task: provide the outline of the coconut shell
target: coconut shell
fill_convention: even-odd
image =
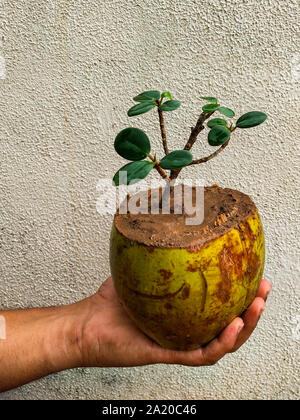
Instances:
[[[263,273],[265,252],[263,228],[258,212],[253,202],[249,199],[247,206],[240,211],[239,217],[231,218],[229,207],[227,211],[228,216],[221,217],[217,210],[215,220],[209,218],[209,223],[204,222],[198,229],[199,233],[197,239],[193,234],[189,244],[185,241],[185,246],[160,246],[156,239],[156,245],[134,240],[118,219],[121,215],[116,216],[111,234],[110,260],[112,277],[119,297],[128,315],[143,332],[164,347],[176,350],[192,350],[204,345],[214,338],[236,317],[240,315],[253,301]],[[239,212],[239,200],[234,200],[231,205],[237,207]],[[221,206],[218,198],[215,206],[224,208],[224,199]],[[227,190],[226,194],[232,194],[232,190]],[[126,216],[122,215],[122,222]]]

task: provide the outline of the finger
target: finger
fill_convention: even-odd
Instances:
[[[244,321],[240,318],[236,318],[225,328],[221,334],[203,349],[203,357],[206,365],[212,365],[216,363],[223,357],[228,353],[232,351],[239,335],[244,326]]]
[[[212,365],[216,363],[227,353],[233,349],[239,333],[243,327],[243,320],[240,318],[236,318],[230,325],[226,327],[220,335],[206,346],[197,350],[187,351],[175,351],[162,349],[159,356],[159,363],[180,364],[190,366],[203,366]]]
[[[256,327],[260,317],[265,308],[265,304],[261,301],[262,298],[265,302],[268,296],[272,289],[272,287],[269,281],[265,279],[262,279],[257,292],[257,297],[254,301],[245,312],[242,318],[243,318],[245,325],[238,338],[233,350],[234,351],[238,350],[248,339]],[[257,300],[258,297],[260,300]]]
[[[260,297],[266,301],[268,296],[272,289],[272,287],[269,281],[265,279],[262,279],[257,292],[257,297]]]
[[[256,327],[260,317],[264,310],[266,305],[264,299],[261,297],[256,297],[253,302],[246,311],[243,316],[244,326],[238,337],[234,347],[232,351],[238,350],[248,339]]]

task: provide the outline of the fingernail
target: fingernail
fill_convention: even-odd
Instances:
[[[265,309],[265,307],[264,307],[260,309],[259,316],[261,316]]]
[[[238,328],[237,333],[238,336],[242,330],[244,326],[244,324],[243,324]]]
[[[270,289],[267,293],[266,297],[265,298],[265,302],[266,302],[271,291]]]

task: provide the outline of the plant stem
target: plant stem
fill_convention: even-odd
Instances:
[[[152,161],[154,163],[154,167],[158,172],[161,176],[162,178],[169,182],[171,182],[171,180],[168,176],[166,172],[160,167],[158,162],[154,156],[152,156],[149,152],[148,156]]]
[[[230,138],[222,145],[222,146],[213,153],[211,155],[195,160],[192,161],[188,166],[196,164],[204,163],[208,161],[216,156],[223,150],[224,150],[227,145],[228,145]]]
[[[189,138],[184,148],[184,150],[190,150],[194,144],[199,134],[204,128],[203,124],[207,118],[208,119],[214,112],[215,111],[208,113],[203,112],[201,113],[195,126],[192,130]]]
[[[199,134],[204,128],[203,124],[207,118],[208,119],[214,112],[215,111],[208,113],[202,112],[199,117],[195,126],[195,127],[192,128],[190,136],[184,148],[184,150],[190,150],[196,141]],[[170,178],[171,180],[176,179],[181,171],[181,169],[177,170],[172,170],[171,173]]]
[[[169,154],[169,150],[168,148],[166,135],[165,124],[163,113],[160,109],[159,107],[160,103],[161,102],[157,101],[158,111],[160,126],[162,141],[165,154],[165,155]]]

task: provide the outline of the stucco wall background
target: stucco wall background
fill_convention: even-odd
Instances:
[[[235,133],[232,143],[222,154],[207,164],[194,167],[190,175],[205,178],[207,185],[214,183],[239,189],[251,195],[260,210],[267,241],[267,255],[265,275],[273,283],[273,291],[259,326],[249,341],[238,353],[229,355],[214,367],[198,368],[160,365],[126,369],[80,369],[59,373],[1,395],[0,399],[56,398],[81,399],[183,398],[194,399],[291,399],[300,397],[299,373],[300,311],[299,288],[299,258],[297,212],[299,203],[297,145],[299,138],[299,105],[300,77],[299,7],[297,0],[212,0],[148,0],[47,0],[0,1],[0,71],[0,308],[64,304],[91,295],[109,274],[108,245],[112,216],[100,216],[96,210],[96,184],[101,177],[111,177],[121,164],[113,148],[113,140],[118,131],[131,124],[146,130],[153,143],[153,150],[161,152],[156,117],[149,113],[129,121],[125,111],[133,104],[130,98],[142,91],[150,89],[170,90],[183,104],[179,111],[166,115],[170,146],[177,149],[183,146],[202,105],[198,98],[202,95],[215,95],[225,104],[235,109],[238,115],[254,109],[266,112],[269,118],[263,126]],[[193,154],[203,156],[211,149],[203,136]]]

